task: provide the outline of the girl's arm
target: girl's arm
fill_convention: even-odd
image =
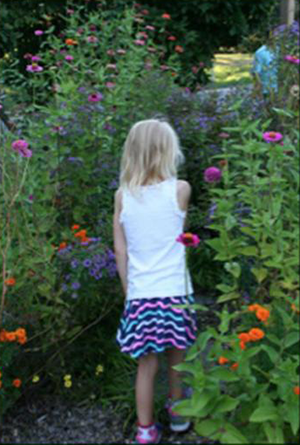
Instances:
[[[187,211],[188,209],[188,205],[190,200],[191,194],[191,188],[190,184],[186,181],[182,180],[177,180],[177,198],[180,210]],[[186,228],[186,223],[187,221],[185,220],[184,225]]]
[[[119,217],[122,209],[122,195],[119,189],[115,194],[114,216],[113,223],[114,250],[115,254],[117,268],[121,281],[125,296],[127,291],[127,247],[126,240],[123,228],[119,221]]]

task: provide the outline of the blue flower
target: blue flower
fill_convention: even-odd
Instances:
[[[79,261],[75,259],[73,261],[72,259],[71,266],[73,269],[74,269],[78,267],[79,263]]]
[[[75,282],[71,284],[72,288],[72,289],[76,290],[80,288],[81,286],[79,282]]]
[[[84,267],[90,267],[92,263],[93,262],[89,259],[85,259],[83,262]]]

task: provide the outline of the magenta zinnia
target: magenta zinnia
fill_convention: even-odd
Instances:
[[[207,168],[204,173],[204,180],[207,182],[211,183],[219,181],[221,178],[222,174],[221,170],[216,167],[212,166],[212,167]]]
[[[276,142],[280,141],[283,137],[283,135],[281,133],[272,131],[267,132],[263,133],[263,139],[267,142]]]
[[[30,64],[32,65],[27,65],[26,67],[26,71],[31,72],[39,72],[43,71],[43,67],[42,67],[39,65],[35,63]]]
[[[103,95],[100,93],[93,93],[88,96],[88,101],[91,102],[97,102],[102,100],[103,99]]]
[[[28,157],[28,158],[32,156],[32,151],[28,149],[28,142],[22,139],[21,139],[14,141],[11,146],[12,146],[12,149],[19,153],[22,157]]]
[[[190,233],[183,233],[175,240],[178,242],[182,243],[184,246],[189,247],[195,247],[199,244],[200,240],[198,236],[198,235]]]

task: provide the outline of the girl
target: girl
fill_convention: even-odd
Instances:
[[[185,274],[185,247],[175,240],[182,233],[191,191],[190,185],[185,181],[176,179],[177,167],[183,159],[176,133],[168,123],[154,119],[137,122],[131,129],[126,140],[121,162],[120,187],[115,196],[114,229],[114,245],[117,267],[126,297],[125,306],[117,334],[117,342],[123,352],[138,360],[138,368],[136,380],[136,405],[138,420],[136,443],[159,443],[161,436],[161,426],[153,422],[153,393],[154,379],[158,369],[158,353],[166,351],[168,363],[169,391],[170,395],[169,406],[170,426],[173,431],[186,431],[191,423],[175,413],[173,408],[177,401],[183,398],[180,376],[172,367],[183,361],[185,351],[196,339],[196,326],[195,311],[175,306],[195,302],[192,295],[193,290],[189,274]]]

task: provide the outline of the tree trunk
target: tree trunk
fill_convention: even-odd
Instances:
[[[280,23],[283,24],[290,25],[293,23],[295,16],[295,0],[281,0],[280,7]]]

